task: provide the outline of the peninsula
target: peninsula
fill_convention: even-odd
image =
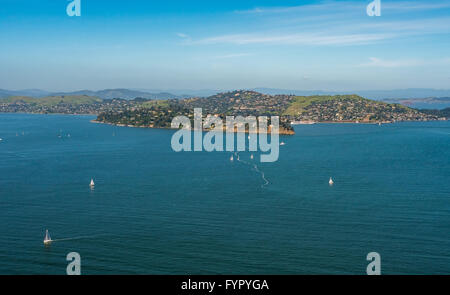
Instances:
[[[223,119],[228,116],[280,116],[280,134],[294,134],[291,124],[296,122],[317,123],[327,122],[336,123],[389,123],[403,121],[420,121],[445,120],[449,118],[449,109],[428,111],[415,109],[399,104],[370,100],[356,95],[314,96],[270,95],[247,90],[237,90],[231,92],[221,93],[205,98],[196,98],[155,100],[140,98],[130,100],[118,98],[112,99],[104,99],[85,95],[63,96],[53,96],[41,98],[35,98],[19,96],[0,99],[0,112],[13,112],[34,113],[89,114],[98,115],[94,122],[113,124],[121,126],[156,128],[170,128],[172,119],[176,116],[186,116],[193,119],[194,108],[202,108],[204,114],[209,114]]]

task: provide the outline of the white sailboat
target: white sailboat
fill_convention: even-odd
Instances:
[[[92,189],[95,185],[93,178],[92,180],[91,178],[90,186]]]
[[[49,244],[53,241],[52,240],[48,231],[49,230],[46,230],[45,239],[44,237],[43,243],[45,244]]]
[[[333,179],[330,177],[329,181],[329,185],[332,186],[334,183]]]
[[[233,154],[230,158],[230,161],[234,161],[234,159]]]

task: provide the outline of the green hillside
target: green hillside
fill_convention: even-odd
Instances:
[[[35,98],[23,96],[15,96],[3,99],[0,99],[0,102],[5,103],[23,103],[40,105],[45,106],[54,106],[59,104],[82,105],[98,103],[101,103],[103,100],[97,97],[93,97],[84,95],[76,95],[72,96],[52,96],[40,98]]]
[[[284,115],[293,116],[297,116],[302,114],[307,108],[313,104],[325,104],[329,102],[340,102],[344,103],[353,102],[370,102],[375,104],[383,102],[378,102],[361,97],[357,95],[340,95],[330,96],[325,95],[321,96],[296,96],[291,103],[287,109],[285,110]]]
[[[301,120],[317,122],[387,122],[402,121],[429,120],[431,117],[417,110],[398,104],[391,104],[383,102],[371,100],[355,95],[338,95],[334,96],[300,96],[294,97],[290,104],[284,112],[283,115],[290,117],[293,121]]]
[[[168,107],[170,106],[170,102],[167,100],[149,100],[151,101],[146,101],[142,103],[142,106],[146,108],[159,107]]]

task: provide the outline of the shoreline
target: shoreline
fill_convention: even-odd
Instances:
[[[305,123],[300,123],[290,124],[296,126],[301,125],[305,125],[326,124],[357,124],[374,125],[383,124],[381,125],[388,124],[392,124],[406,122],[430,122],[449,121],[450,119],[450,118],[444,118],[446,119],[426,120],[406,120],[390,122],[386,121],[380,122],[367,122],[347,121],[324,121]]]
[[[310,121],[302,123],[299,121],[294,121],[294,124],[291,123],[292,126],[304,125],[327,124],[367,124],[365,125],[392,124],[406,122],[431,122],[450,121],[450,118],[439,118],[441,119],[429,120],[408,120],[389,122],[391,121],[375,122],[368,122],[346,121],[320,121],[318,122],[314,121]],[[79,116],[98,116],[98,114],[92,113],[79,113],[75,114],[63,113],[44,113],[22,112],[0,112],[0,114],[18,114],[41,115],[56,115]],[[141,128],[158,129],[175,130],[179,129],[175,129],[166,127],[157,127],[139,126],[120,124],[105,122],[96,121],[96,119],[90,121],[91,123],[104,124],[116,126],[120,127]],[[279,135],[294,135],[296,132],[280,132]],[[212,130],[201,130],[207,132]],[[251,132],[245,131],[246,134]],[[238,133],[236,130],[234,133]],[[260,132],[255,132],[258,134]]]
[[[91,120],[90,122],[92,123],[99,124],[104,124],[114,126],[123,127],[136,128],[153,129],[174,130],[180,130],[179,128],[159,127],[140,126],[121,124],[119,124],[107,122],[103,122],[95,120]],[[280,135],[295,135],[295,131],[281,131],[277,133]],[[250,132],[247,130],[244,132],[240,132],[236,130],[232,133],[256,134],[262,134],[259,132]],[[214,130],[203,129],[200,131],[205,132],[209,132],[213,131],[214,133]],[[269,130],[266,134],[270,134]],[[226,133],[226,130],[222,131]],[[190,130],[193,131],[193,129]]]

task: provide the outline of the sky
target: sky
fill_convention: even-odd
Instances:
[[[81,0],[81,16],[68,16],[66,10],[71,1],[65,0],[0,0],[0,89],[44,89],[50,91],[96,90],[110,88],[156,89],[246,89],[259,87],[304,90],[318,90],[331,91],[418,88],[450,89],[450,0],[395,1],[381,0],[381,16],[367,16],[366,6],[372,2],[367,0],[345,1],[241,0],[214,1],[148,0],[125,1],[109,0]]]

